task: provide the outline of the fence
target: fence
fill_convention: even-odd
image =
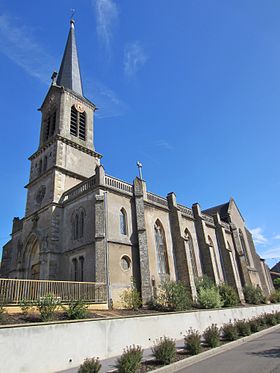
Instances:
[[[41,298],[51,293],[63,303],[67,303],[71,300],[75,300],[82,299],[89,303],[107,303],[107,293],[106,284],[102,283],[88,282],[53,281],[46,280],[12,279],[6,279],[0,278],[0,301],[6,304],[19,304],[23,301],[30,302],[38,301]]]

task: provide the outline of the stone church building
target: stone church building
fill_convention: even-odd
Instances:
[[[104,283],[108,285],[108,297],[117,305],[121,291],[130,286],[132,276],[141,292],[144,303],[155,294],[156,288],[163,280],[181,280],[188,286],[194,299],[196,295],[195,279],[206,274],[218,283],[226,282],[235,288],[241,300],[245,299],[242,289],[245,284],[259,285],[267,296],[273,288],[268,268],[256,252],[252,237],[234,200],[202,211],[198,203],[190,208],[179,204],[173,192],[164,197],[148,192],[145,181],[137,177],[131,184],[106,174],[101,163],[102,156],[94,149],[94,114],[97,106],[84,97],[80,73],[73,20],[70,29],[59,73],[52,76],[52,84],[40,109],[42,114],[41,129],[38,149],[30,157],[30,177],[27,186],[27,198],[25,215],[22,219],[14,218],[11,239],[3,248],[1,278],[41,279]]]

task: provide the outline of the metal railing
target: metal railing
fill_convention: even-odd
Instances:
[[[18,279],[8,279],[0,278],[0,302],[7,304],[19,304],[24,301],[29,302],[34,302],[38,301],[43,297],[50,294],[59,299],[61,303],[66,303],[72,300],[77,300],[82,299],[87,302],[92,303],[107,303],[107,289],[106,284],[102,283],[88,282],[58,281],[40,280]]]

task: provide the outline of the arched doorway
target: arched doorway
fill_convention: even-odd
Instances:
[[[33,237],[28,241],[28,244],[26,245],[25,256],[25,261],[24,259],[25,265],[25,275],[24,277],[28,279],[32,279],[36,280],[40,279],[40,247],[39,242],[35,236],[31,236]]]

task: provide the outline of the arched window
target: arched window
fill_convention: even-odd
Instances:
[[[194,249],[193,242],[192,238],[188,230],[186,229],[184,233],[185,245],[186,250],[188,250],[190,254],[191,263],[193,271],[193,273],[196,278],[198,277],[198,273],[196,261]]]
[[[40,175],[42,173],[43,163],[42,159],[41,158],[39,162],[38,175]]]
[[[54,135],[56,124],[56,111],[55,111],[48,115],[48,116],[45,121],[45,125],[44,138],[45,141],[49,139],[50,137]]]
[[[47,156],[45,156],[44,159],[43,167],[43,171],[46,171],[47,169],[47,165],[48,159],[47,161]]]
[[[80,213],[80,222],[79,227],[80,225],[79,230],[79,238],[82,238],[84,233],[84,213],[83,209]]]
[[[241,230],[239,228],[239,235],[241,244],[244,257],[245,257],[246,265],[249,266],[250,264],[249,260],[246,246],[243,234]]]
[[[126,212],[124,208],[123,207],[120,211],[120,233],[123,235],[127,235],[127,219]]]
[[[73,259],[72,260],[72,265],[73,277],[72,277],[74,281],[78,281],[78,263],[76,258],[75,258]]]
[[[86,113],[84,112],[78,112],[74,105],[71,108],[70,131],[70,134],[76,137],[78,137],[82,140],[86,140]]]
[[[155,224],[154,229],[155,238],[156,246],[157,261],[158,267],[158,273],[163,274],[169,274],[169,269],[168,265],[167,252],[164,234],[163,228],[158,220]]]
[[[75,214],[74,223],[75,228],[74,233],[75,231],[74,238],[74,239],[78,239],[79,237],[79,218],[78,214]]]
[[[51,116],[50,131],[50,136],[53,136],[55,132],[56,124],[56,112],[55,110]]]
[[[80,258],[79,256],[80,270],[80,281],[83,282],[84,280],[84,258],[82,255]]]

